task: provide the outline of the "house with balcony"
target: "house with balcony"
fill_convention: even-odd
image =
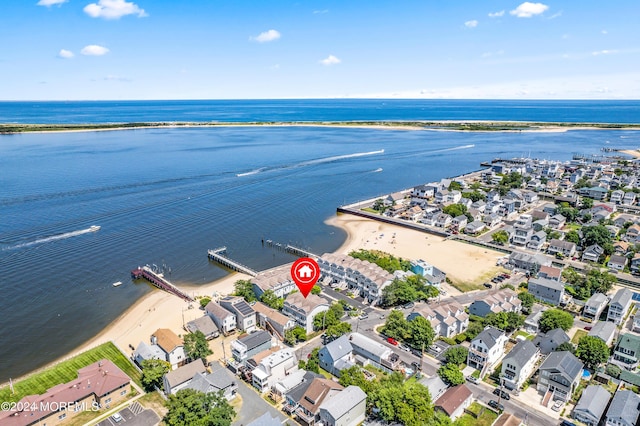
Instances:
[[[249,332],[256,329],[257,325],[257,318],[256,313],[253,309],[242,297],[234,296],[227,296],[219,300],[220,307],[221,306],[236,316],[236,328],[242,331]]]
[[[482,376],[503,356],[505,344],[508,340],[504,332],[488,325],[484,330],[477,335],[471,342],[468,355],[467,365],[473,368],[480,370]]]
[[[604,250],[601,246],[597,244],[593,244],[593,245],[586,247],[583,253],[581,258],[583,262],[588,262],[599,263],[600,258],[604,255]]]
[[[618,290],[611,300],[607,316],[607,320],[613,322],[617,325],[621,323],[625,317],[631,306],[632,302],[633,292],[627,288],[623,288]]]
[[[320,407],[325,400],[340,394],[339,393],[345,388],[332,380],[322,378],[318,378],[313,380],[299,400],[293,414],[300,423],[304,426],[312,426],[320,422]]]
[[[613,350],[613,355],[611,361],[612,362],[620,366],[629,370],[633,370],[637,368],[640,355],[640,336],[630,333],[626,333],[620,335],[616,344]]]
[[[231,342],[231,349],[232,355],[237,362],[244,364],[248,359],[261,352],[269,349],[273,346],[272,337],[267,331],[261,330],[243,336]]]
[[[533,374],[535,367],[540,355],[540,350],[529,340],[520,340],[514,347],[504,358],[502,362],[502,383],[507,389],[514,390],[519,390],[525,381]]]
[[[252,370],[252,380],[253,386],[257,388],[259,392],[265,392],[271,390],[275,383],[283,379],[291,373],[295,372],[298,368],[298,363],[292,348],[285,348],[271,354],[264,358],[258,363],[257,367]]]
[[[483,231],[486,227],[485,223],[479,220],[474,220],[466,225],[464,229],[465,234],[475,235]]]
[[[257,302],[252,306],[257,315],[258,325],[277,337],[281,341],[283,341],[286,332],[296,326],[295,320],[283,314],[279,311],[268,306],[261,302]]]
[[[296,285],[291,276],[290,272],[292,263],[287,264],[259,272],[255,277],[251,278],[254,292],[259,300],[265,291],[270,290],[274,292],[276,296],[284,298],[289,294],[296,289]]]
[[[546,232],[542,231],[535,232],[531,237],[529,241],[526,245],[527,248],[531,250],[540,251],[546,242],[547,236]]]
[[[640,396],[635,393],[631,390],[618,390],[614,395],[605,416],[605,426],[636,426],[638,423],[638,419],[640,416]]]
[[[518,269],[525,270],[531,272],[537,272],[541,266],[552,266],[552,260],[544,255],[538,254],[535,255],[523,252],[513,251],[509,256],[509,264]]]
[[[636,204],[637,194],[631,191],[625,192],[622,202],[622,204],[631,206]]]
[[[314,331],[313,323],[316,316],[325,314],[325,312],[329,310],[329,303],[327,300],[316,295],[310,294],[305,298],[300,292],[291,293],[285,300],[282,313],[292,319],[305,330],[308,335]]]
[[[586,302],[583,310],[582,317],[592,320],[598,320],[600,316],[609,303],[609,298],[605,294],[599,293],[594,293]]]
[[[549,227],[550,227],[557,230],[561,229],[565,226],[566,222],[566,218],[562,215],[556,214],[549,219]]]
[[[562,269],[554,267],[548,266],[541,266],[537,274],[538,278],[543,278],[560,282],[562,275]]]
[[[589,426],[598,426],[601,419],[608,405],[611,398],[611,394],[606,389],[601,386],[595,385],[590,385],[585,388],[580,399],[576,405],[572,414],[573,418]]]
[[[533,278],[529,280],[527,291],[537,299],[557,306],[563,301],[564,293],[565,290],[564,285],[560,282],[543,278]]]
[[[469,323],[469,316],[465,311],[463,306],[453,300],[452,302],[432,307],[425,305],[421,305],[406,317],[408,321],[412,321],[415,317],[420,316],[424,317],[431,324],[432,328],[437,336],[450,338],[465,331],[468,327]]]
[[[495,227],[501,224],[502,222],[502,218],[496,213],[491,213],[485,215],[483,220],[486,227],[491,228]]]
[[[416,274],[424,276],[429,284],[434,286],[439,287],[441,283],[446,281],[446,273],[440,270],[436,267],[421,259],[411,261],[411,271]]]
[[[539,369],[539,375],[537,387],[538,392],[545,394],[542,404],[546,405],[550,399],[555,400],[568,401],[575,390],[581,378],[584,365],[575,355],[568,351],[561,351],[559,352],[552,352],[544,361]]]
[[[556,239],[551,239],[547,249],[547,253],[554,255],[561,255],[564,257],[572,257],[576,252],[576,244],[572,242]]]
[[[617,204],[621,204],[624,197],[624,191],[620,190],[615,190],[611,192],[610,198],[610,202]]]
[[[168,329],[158,329],[151,337],[151,344],[156,345],[165,353],[165,360],[171,364],[171,368],[174,370],[186,363],[186,356],[183,344],[183,340],[172,331]]]

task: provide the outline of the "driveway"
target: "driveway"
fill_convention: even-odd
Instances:
[[[248,424],[261,416],[266,412],[270,413],[272,417],[277,417],[283,423],[287,420],[292,421],[278,410],[263,399],[256,390],[255,390],[246,383],[233,375],[229,370],[225,370],[233,380],[238,383],[238,392],[242,398],[242,405],[236,421],[232,424],[238,426]]]

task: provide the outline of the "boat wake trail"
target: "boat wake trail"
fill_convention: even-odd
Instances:
[[[13,250],[23,248],[65,239],[74,237],[89,233],[96,232],[101,228],[98,226],[92,226],[92,227],[80,230],[65,233],[37,239],[32,241],[18,244],[5,248],[2,250]]]
[[[269,171],[291,169],[313,165],[333,162],[345,159],[376,155],[384,153],[384,149],[381,150],[357,153],[335,156],[321,158],[302,162],[287,166],[269,167],[264,167],[247,172],[235,175],[238,177],[253,175]]]

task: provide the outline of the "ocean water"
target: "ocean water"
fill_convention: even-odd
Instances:
[[[226,275],[225,271],[207,260],[207,249],[227,245],[231,257],[259,270],[294,260],[291,256],[262,247],[261,238],[297,245],[318,253],[335,250],[345,240],[343,231],[323,224],[339,205],[479,169],[479,162],[498,157],[525,156],[565,160],[574,152],[597,154],[602,146],[633,147],[640,145],[640,133],[627,130],[572,131],[564,133],[472,133],[311,127],[236,128],[204,128],[154,129],[103,132],[2,135],[0,139],[0,279],[3,293],[0,302],[4,325],[0,329],[0,382],[26,373],[67,353],[96,334],[152,288],[144,284],[131,283],[129,270],[144,264],[168,265],[175,284],[201,284]],[[96,122],[110,114],[104,111],[93,115]],[[86,232],[91,225],[102,226],[99,232]],[[41,110],[36,120],[42,122],[47,113]],[[125,284],[115,289],[111,284],[117,280]],[[145,120],[155,120],[153,110]]]

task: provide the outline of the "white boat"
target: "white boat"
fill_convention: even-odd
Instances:
[[[101,226],[94,225],[89,228],[90,233],[91,232],[95,232],[101,229]]]
[[[122,285],[122,283],[123,282],[119,281],[112,284],[115,288],[116,287]]]

